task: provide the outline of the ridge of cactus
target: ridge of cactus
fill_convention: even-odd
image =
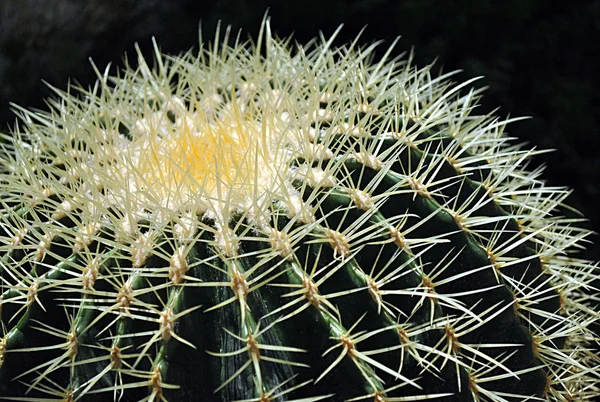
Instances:
[[[570,190],[544,184],[541,168],[529,170],[530,156],[542,152],[516,145],[503,129],[518,120],[474,113],[482,90],[470,88],[476,78],[455,85],[451,73],[435,75],[432,65],[416,68],[411,55],[392,56],[395,42],[376,60],[378,44],[333,46],[334,38],[319,37],[304,46],[274,37],[266,18],[256,41],[231,40],[229,30],[207,45],[201,38],[199,52],[174,56],[162,55],[156,44],[153,66],[142,57],[113,76],[94,67],[99,78],[91,89],[72,85],[67,92],[56,89],[47,112],[14,107],[20,118],[12,133],[0,135],[0,401],[376,401],[588,401],[600,397],[598,339],[591,326],[600,318],[592,282],[600,277],[597,264],[578,258],[591,232],[581,228],[564,203]]]

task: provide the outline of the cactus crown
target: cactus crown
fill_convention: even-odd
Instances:
[[[289,40],[274,39],[266,22],[256,43],[226,45],[228,38],[200,48],[198,55],[164,56],[157,50],[154,69],[139,56],[138,64],[113,77],[101,72],[93,89],[73,88],[74,94],[57,91],[49,112],[20,110],[22,123],[2,147],[0,175],[0,274],[1,282],[0,395],[9,400],[105,400],[107,394],[116,400],[354,400],[399,401],[432,399],[493,401],[590,399],[599,395],[597,359],[589,326],[599,317],[586,293],[597,276],[597,266],[572,256],[589,233],[560,212],[568,190],[546,186],[540,179],[541,170],[527,171],[527,159],[536,152],[512,145],[502,130],[511,120],[472,114],[480,91],[448,82],[452,73],[434,77],[431,66],[420,69],[388,50],[379,61],[373,62],[374,45],[332,48],[333,37],[290,49]]]

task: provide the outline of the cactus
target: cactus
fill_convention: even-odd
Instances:
[[[473,114],[481,90],[470,89],[473,79],[458,85],[449,81],[453,73],[435,76],[431,66],[416,68],[409,57],[393,57],[393,45],[375,62],[374,45],[333,47],[333,39],[320,38],[292,49],[289,41],[274,38],[266,21],[256,42],[229,44],[229,32],[193,54],[165,56],[156,48],[153,68],[142,58],[113,77],[96,69],[99,81],[91,88],[72,87],[66,92],[57,90],[47,112],[16,108],[21,119],[11,136],[2,135],[0,182],[0,276],[1,280],[0,399],[16,401],[166,401],[410,401],[423,400],[458,401],[589,400],[600,395],[596,339],[590,327],[597,319],[590,282],[598,278],[597,266],[576,256],[590,232],[579,228],[563,204],[569,190],[544,185],[540,169],[527,170],[529,157],[538,152],[514,145],[502,130],[513,120]]]

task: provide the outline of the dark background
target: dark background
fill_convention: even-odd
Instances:
[[[365,0],[361,1],[317,0],[298,1],[236,0],[225,1],[159,0],[0,0],[0,130],[6,131],[16,118],[10,112],[9,101],[23,106],[44,108],[43,99],[51,93],[42,83],[42,79],[63,90],[70,76],[86,87],[95,80],[88,60],[90,56],[102,70],[106,64],[121,65],[126,52],[132,60],[135,41],[151,59],[151,36],[155,35],[164,53],[179,53],[198,45],[198,23],[201,19],[205,38],[212,38],[218,19],[235,30],[243,28],[245,36],[255,36],[266,9],[270,6],[271,28],[281,36],[293,35],[300,42],[306,42],[322,30],[327,37],[342,23],[346,24],[336,43],[348,42],[366,25],[361,44],[384,38],[388,44],[400,34],[397,52],[415,47],[417,65],[424,66],[438,57],[437,67],[445,71],[464,70],[455,79],[463,81],[474,76],[486,76],[475,85],[489,87],[481,103],[480,113],[486,113],[498,107],[500,116],[532,116],[532,119],[508,125],[507,132],[532,146],[556,151],[535,158],[534,165],[547,164],[545,178],[552,185],[571,186],[575,191],[569,202],[590,219],[588,226],[600,232],[600,158],[600,64],[597,59],[600,48],[600,1],[508,0]],[[600,248],[590,247],[585,256],[600,260]],[[600,237],[594,236],[592,240],[600,245]]]

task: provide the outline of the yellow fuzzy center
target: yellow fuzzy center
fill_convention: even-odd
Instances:
[[[154,188],[161,187],[169,194],[178,193],[183,188],[211,193],[220,185],[229,188],[237,187],[256,176],[256,163],[263,166],[264,160],[255,161],[254,149],[259,142],[250,126],[257,124],[253,122],[245,122],[244,127],[205,125],[198,131],[193,132],[190,127],[183,127],[181,131],[165,136],[154,135],[131,145],[140,151],[137,161],[138,177],[146,185]]]
[[[166,113],[161,111],[140,124],[118,165],[119,175],[125,181],[137,200],[142,197],[145,204],[151,199],[162,204],[166,203],[180,205],[202,198],[213,204],[224,204],[220,208],[235,209],[251,199],[276,190],[284,176],[289,157],[279,148],[284,132],[277,119],[257,120],[243,114],[238,110],[230,110],[215,116],[208,116],[200,111],[181,112],[172,126],[165,130]]]

